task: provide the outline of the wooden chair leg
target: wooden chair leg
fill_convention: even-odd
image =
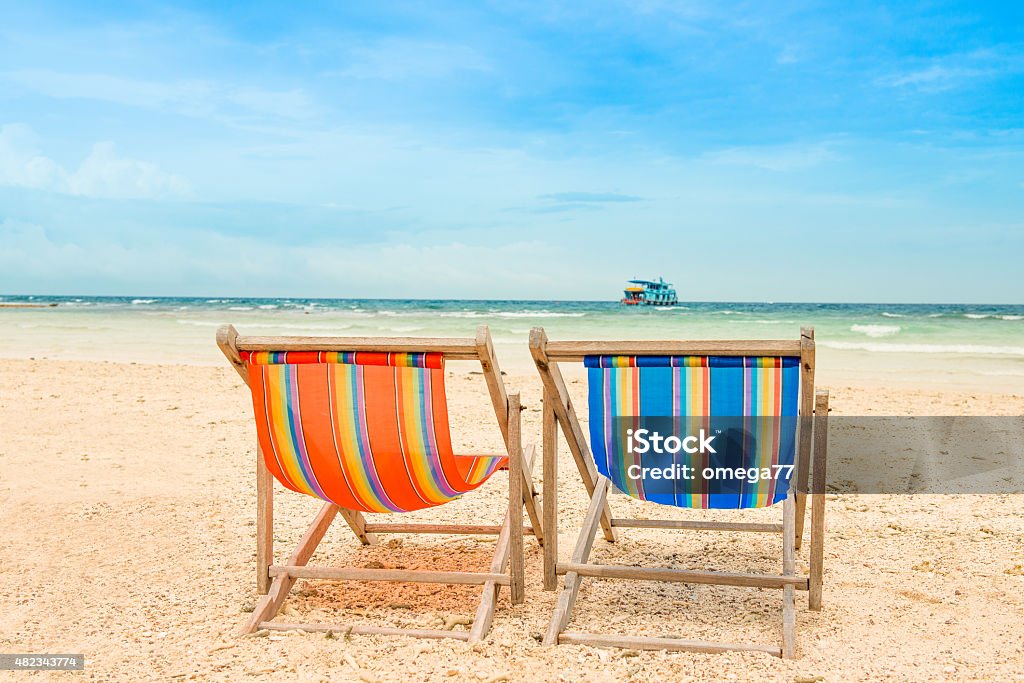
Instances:
[[[479,606],[470,630],[468,642],[473,643],[479,642],[489,631],[493,618],[500,585],[492,581],[488,581],[483,587]],[[497,539],[495,553],[489,569],[490,573],[499,573],[503,571],[507,563],[511,537],[511,505],[506,513],[504,522]]]
[[[509,442],[509,432],[510,416],[508,412],[508,398],[504,384],[501,378],[502,374],[494,351],[492,339],[487,325],[482,325],[477,328],[476,345],[482,371],[502,433],[507,446]],[[534,535],[538,542],[543,546],[544,538],[542,526],[542,515],[537,506],[531,472],[524,468],[522,472],[522,483],[523,499],[534,530]]]
[[[269,572],[269,568],[273,563],[273,477],[266,465],[261,448],[257,444],[256,455],[257,460],[256,468],[257,509],[256,520],[256,556],[257,592],[264,595],[268,593],[271,583]]]
[[[523,530],[522,522],[524,493],[523,482],[523,457],[521,437],[521,419],[520,398],[518,393],[512,393],[508,399],[509,428],[508,433],[509,470],[509,507],[508,514],[510,522],[510,586],[511,600],[513,604],[522,604],[525,599],[525,582]]]
[[[526,469],[524,460],[522,488],[523,493],[522,500],[534,531],[534,535],[539,545],[544,546],[546,542],[546,536],[544,524],[543,509],[534,486],[533,480],[530,472]]]
[[[572,563],[586,563],[589,558],[600,522],[601,516],[606,507],[609,479],[599,475],[572,557]],[[553,645],[558,643],[558,636],[566,628],[571,617],[582,579],[577,572],[566,572],[564,585],[557,602],[547,631],[543,641],[544,645]]]
[[[339,512],[343,518],[363,545],[373,545],[379,543],[375,534],[366,531],[366,521],[364,515],[359,511],[343,508],[339,508]]]
[[[815,366],[815,344],[813,327],[802,327],[800,339],[800,404],[798,424],[799,434],[796,511],[796,550],[801,548],[804,533],[806,500],[809,468],[811,464],[813,411]]]
[[[557,587],[556,565],[558,557],[558,524],[557,485],[558,481],[557,454],[557,427],[555,414],[551,404],[554,399],[545,387],[544,394],[542,448],[543,465],[542,469],[543,479],[543,498],[544,528],[546,532],[546,542],[543,549],[543,590],[552,591]]]
[[[267,593],[258,603],[251,616],[241,630],[242,634],[251,633],[259,629],[263,622],[272,620],[286,600],[288,594],[296,579],[287,573],[276,576]],[[288,562],[289,566],[302,566],[306,565],[326,533],[340,508],[332,503],[326,503],[322,508],[290,557]]]
[[[546,350],[547,338],[543,328],[532,328],[530,335],[529,346],[537,368],[550,401],[546,406],[554,409],[588,494],[593,495],[598,474],[586,440],[557,363],[548,358]],[[606,505],[600,521],[606,541],[613,542],[617,539],[617,530],[612,524],[610,511]]]
[[[801,549],[804,532],[805,522],[806,498],[808,494],[800,492],[795,493],[796,526],[795,539],[795,549],[799,551]]]
[[[795,539],[796,522],[795,495],[791,490],[783,504],[783,575],[790,576],[795,575]],[[791,658],[795,657],[796,645],[795,590],[792,585],[786,585],[783,589],[783,637],[782,658]]]
[[[825,524],[825,493],[827,469],[829,392],[824,390],[817,392],[815,399],[814,469],[813,474],[814,478],[812,499],[811,520],[812,527],[811,534],[810,565],[808,600],[809,608],[816,611],[821,610],[822,603],[824,532]]]

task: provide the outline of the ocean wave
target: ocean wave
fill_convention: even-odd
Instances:
[[[886,337],[895,335],[901,331],[901,327],[897,325],[865,325],[855,324],[850,327],[850,331],[864,334],[869,337],[876,338]]]
[[[227,309],[233,311],[249,311],[253,310],[253,307],[249,306],[232,306]]]
[[[261,305],[260,304],[259,309],[264,310],[274,310],[278,308],[278,306],[274,304],[264,304],[266,305]]]
[[[464,311],[460,312],[442,312],[437,315],[440,317],[467,318],[477,318],[492,317],[493,314],[477,312],[478,311]]]
[[[981,314],[967,313],[963,316],[969,319],[986,319],[992,317],[992,314]]]
[[[857,342],[819,341],[818,344],[825,347],[842,350],[859,350],[882,353],[917,353],[971,355],[991,355],[1024,357],[1024,347],[965,344],[932,344],[877,342]]]
[[[564,317],[577,318],[586,316],[587,314],[583,312],[574,312],[530,311],[491,311],[487,312],[475,311],[458,311],[454,312],[441,312],[438,317],[469,318],[549,318]]]
[[[902,318],[907,317],[903,314],[891,313],[886,311],[882,311],[880,315],[884,317],[893,318]]]
[[[529,318],[533,317],[546,318],[566,317],[577,318],[587,316],[584,312],[563,313],[547,311],[538,311],[534,312],[528,311],[522,311],[520,312],[500,312],[496,314],[500,317],[507,318]]]
[[[260,322],[254,325],[260,329],[273,329],[311,331],[337,331],[347,329],[353,326],[344,324],[318,324],[282,323],[274,323]],[[211,321],[184,318],[175,319],[178,324],[209,328],[215,328],[219,327],[224,323]]]
[[[1003,315],[999,318],[1006,321],[1015,321],[1024,320],[1024,315]]]
[[[154,299],[133,299],[131,302],[132,305],[143,305],[155,303],[158,300]]]

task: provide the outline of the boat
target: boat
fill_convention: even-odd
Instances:
[[[672,306],[678,303],[676,291],[671,283],[667,283],[660,276],[657,280],[633,279],[628,281],[628,285],[624,290],[624,297],[620,302],[625,305],[641,305]]]

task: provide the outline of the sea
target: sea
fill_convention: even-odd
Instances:
[[[795,303],[775,302],[691,302],[669,307],[628,307],[615,302],[587,301],[395,300],[273,298],[38,296],[0,295],[0,353],[1,357],[208,365],[225,362],[214,344],[214,330],[223,323],[233,323],[242,334],[361,336],[473,336],[478,325],[488,325],[504,367],[529,372],[528,333],[533,326],[544,326],[549,339],[797,339],[802,325],[816,328],[819,378],[862,384],[912,383],[921,386],[957,386],[1024,393],[1024,305]],[[16,302],[40,307],[9,307]]]

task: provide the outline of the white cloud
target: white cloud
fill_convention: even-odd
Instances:
[[[794,64],[802,60],[802,51],[794,45],[785,45],[777,56],[776,61],[777,64],[784,65]]]
[[[991,71],[975,68],[951,67],[934,64],[925,68],[889,76],[879,80],[882,84],[894,87],[910,86],[918,89],[936,92],[952,89],[969,80],[988,75]]]
[[[190,192],[189,183],[182,177],[162,171],[156,164],[117,156],[113,143],[101,142],[94,145],[91,151],[73,171],[68,169],[40,152],[38,138],[29,127],[23,124],[7,124],[0,127],[0,186],[11,186],[46,190],[87,197],[118,198],[163,198],[187,196]]]
[[[97,233],[70,234],[27,221],[0,221],[0,291],[59,291],[70,286],[80,291],[116,291],[199,294],[213,292],[241,295],[268,287],[283,295],[322,295],[372,297],[402,297],[414,292],[423,296],[456,297],[483,290],[487,295],[512,298],[525,291],[541,292],[555,287],[568,254],[561,249],[528,241],[476,245],[453,241],[426,245],[409,242],[350,245],[329,243],[307,246],[280,244],[273,240],[184,230],[176,232],[174,241],[169,243],[162,231],[137,232],[116,241]],[[599,276],[581,276],[575,290],[561,288],[557,291],[582,294]],[[413,263],[415,273],[405,272]]]
[[[85,158],[77,170],[68,178],[68,189],[71,194],[94,197],[123,198],[150,198],[188,195],[189,185],[183,178],[163,172],[153,163],[117,157],[113,143],[104,142],[94,145],[90,155]]]
[[[0,127],[0,185],[34,188],[53,188],[66,182],[66,172],[52,160],[38,152],[37,139],[31,128],[22,124],[7,124]]]
[[[750,166],[772,171],[782,172],[804,170],[837,158],[830,143],[821,142],[813,144],[733,147],[706,153],[701,158],[716,164]]]
[[[924,92],[939,92],[951,90],[976,80],[1003,77],[1024,72],[1024,56],[1015,50],[997,49],[986,49],[963,53],[955,53],[941,56],[925,61],[918,61],[913,68],[884,76],[876,80],[877,85],[898,88],[911,88]]]
[[[293,89],[276,91],[258,87],[244,86],[202,79],[180,79],[161,81],[128,78],[100,73],[69,73],[43,69],[23,69],[0,72],[1,79],[49,97],[65,99],[86,99],[113,103],[137,108],[170,111],[190,117],[214,119],[227,122],[236,117],[263,117],[298,120],[308,119],[316,115],[317,109],[311,98],[301,89]]]
[[[492,66],[485,56],[471,47],[462,45],[393,39],[385,39],[372,45],[353,48],[350,52],[352,65],[331,74],[359,79],[378,79],[394,81],[416,78],[441,78],[455,73],[470,71],[484,72],[492,70]]]

